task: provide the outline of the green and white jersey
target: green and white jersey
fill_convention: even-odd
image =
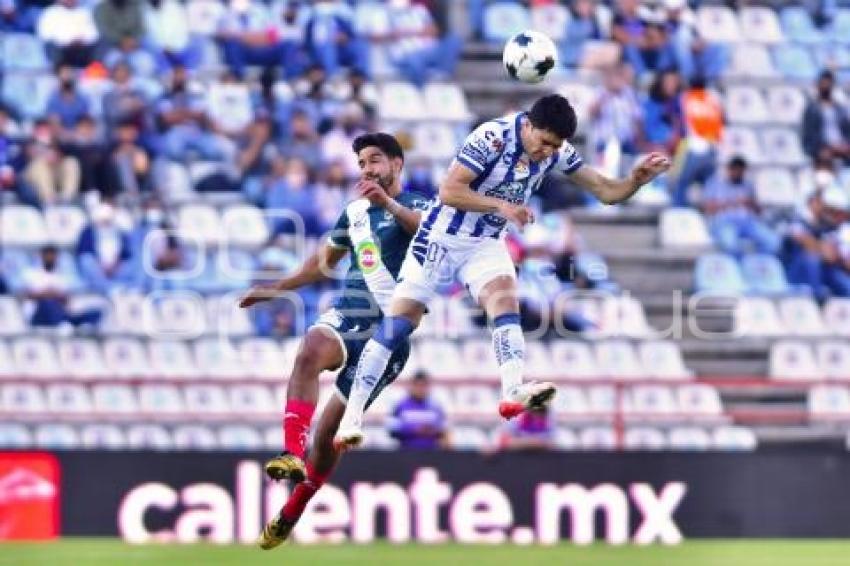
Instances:
[[[347,249],[351,255],[351,264],[346,276],[342,294],[332,305],[343,314],[361,319],[370,325],[379,320],[389,305],[400,269],[413,235],[406,232],[393,215],[380,207],[374,206],[365,198],[349,203],[339,218],[329,238],[329,244],[335,247]],[[418,193],[403,192],[394,199],[401,205],[414,210],[426,210],[430,204],[430,198]]]

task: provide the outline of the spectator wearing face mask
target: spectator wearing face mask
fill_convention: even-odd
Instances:
[[[28,164],[24,172],[24,177],[27,183],[35,190],[41,205],[45,206],[61,202],[67,202],[73,200],[79,191],[81,178],[80,166],[77,160],[70,155],[65,154],[59,146],[49,123],[45,120],[38,120],[33,129],[33,139],[27,148]]]
[[[74,282],[67,272],[59,269],[59,261],[58,249],[54,246],[47,246],[41,249],[40,255],[41,265],[26,270],[23,275],[25,297],[34,303],[31,324],[38,327],[56,327],[66,323],[75,326],[98,324],[103,312],[96,309],[92,309],[81,312],[71,312],[68,307],[70,292],[74,286]]]
[[[112,204],[102,203],[94,208],[90,221],[81,232],[77,242],[76,255],[79,271],[84,281],[92,291],[104,294],[108,293],[112,288],[126,286],[132,283],[134,279],[133,267],[131,263],[132,254],[129,235],[120,228],[116,221],[116,212]]]
[[[835,99],[835,80],[832,71],[824,71],[819,76],[816,85],[816,98],[809,101],[804,111],[802,126],[802,144],[805,151],[812,159],[816,159],[824,150],[828,150],[831,154],[842,159],[846,162],[850,160],[850,117],[844,106]]]

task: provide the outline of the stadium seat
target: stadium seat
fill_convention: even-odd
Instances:
[[[483,32],[484,40],[502,43],[517,33],[529,28],[531,23],[529,11],[522,6],[513,2],[497,2],[486,5],[484,13]]]
[[[617,410],[621,402],[617,391],[612,385],[597,385],[585,388],[585,394],[589,412],[598,419],[609,420]]]
[[[780,11],[780,18],[786,39],[796,43],[811,45],[822,43],[824,39],[823,35],[815,26],[807,9],[801,6],[787,6]]]
[[[732,49],[731,62],[725,74],[733,77],[750,78],[772,78],[778,75],[768,48],[762,45],[748,44],[743,45],[735,45]]]
[[[37,385],[29,383],[10,383],[6,384],[0,384],[0,408],[6,413],[10,415],[21,414],[34,414],[39,415],[44,413],[46,409],[46,402],[42,389]]]
[[[452,128],[445,124],[437,122],[424,122],[417,125],[413,132],[415,154],[433,160],[449,160],[454,157],[457,150],[457,146]]]
[[[392,450],[398,447],[398,442],[392,438],[386,428],[381,426],[367,426],[363,428],[366,435],[366,439],[362,448],[376,450]]]
[[[812,387],[809,391],[807,402],[809,413],[812,419],[821,420],[825,420],[846,419],[850,414],[850,391],[847,387],[834,385],[818,385]]]
[[[553,443],[557,449],[572,451],[579,448],[579,439],[575,432],[571,429],[563,427],[556,427],[553,432]]]
[[[769,114],[773,122],[797,127],[801,122],[806,102],[805,97],[799,88],[792,85],[774,85],[767,88],[767,102]]]
[[[186,10],[187,20],[190,31],[194,34],[206,36],[212,36],[218,31],[220,22],[226,11],[224,5],[220,2],[216,0],[188,0],[186,4]]]
[[[47,243],[47,230],[42,216],[36,208],[22,205],[5,205],[0,208],[0,239],[4,246],[17,247],[38,248]]]
[[[755,190],[757,203],[763,207],[770,207],[791,208],[797,204],[796,181],[788,169],[780,167],[766,167],[758,171],[755,176]]]
[[[227,416],[231,411],[228,399],[224,389],[218,385],[203,384],[199,385],[188,385],[183,388],[184,407],[187,412],[194,415],[209,416]]]
[[[647,376],[663,379],[687,379],[693,376],[693,372],[685,367],[681,352],[677,344],[667,340],[655,340],[641,343],[638,348],[641,364],[645,371]]]
[[[606,297],[602,303],[602,331],[604,335],[613,337],[618,336],[624,336],[632,338],[644,338],[652,335],[653,330],[649,325],[641,302],[629,295],[622,295],[613,297]]]
[[[579,445],[582,450],[613,450],[617,448],[617,442],[615,434],[612,428],[608,427],[586,427],[581,430],[579,434]]]
[[[17,449],[30,448],[33,444],[33,438],[31,432],[25,425],[14,423],[0,423],[0,448],[7,449]]]
[[[228,396],[228,402],[232,412],[237,415],[242,415],[249,414],[263,416],[271,416],[276,415],[279,409],[268,387],[256,384],[243,384],[229,387],[227,392]]]
[[[850,51],[846,46],[833,44],[825,44],[812,48],[812,55],[818,68],[823,69],[845,69],[850,67]],[[844,73],[842,72],[839,77]]]
[[[665,434],[659,429],[648,427],[629,427],[624,434],[623,442],[625,450],[644,450],[657,451],[665,449],[667,444],[667,440]]]
[[[176,386],[168,384],[143,384],[138,387],[139,408],[142,413],[151,416],[173,416],[185,413],[185,405],[180,391]]]
[[[232,379],[243,378],[247,376],[248,372],[241,364],[238,351],[230,341],[222,337],[216,338],[207,338],[197,341],[194,346],[194,358],[200,375],[206,377]]]
[[[247,376],[263,379],[281,379],[287,375],[284,355],[278,344],[273,340],[265,338],[248,338],[239,343],[239,356],[240,364],[245,370]]]
[[[670,430],[668,438],[670,450],[695,451],[705,451],[711,449],[711,438],[709,434],[705,429],[694,427],[677,427]]]
[[[25,332],[27,325],[20,307],[17,300],[10,296],[0,296],[0,337],[6,337],[19,335]]]
[[[602,376],[617,378],[641,378],[647,374],[642,366],[631,343],[623,340],[609,340],[597,344],[595,349],[597,366]]]
[[[488,434],[481,427],[463,425],[451,428],[451,445],[453,450],[474,451],[479,452],[491,446],[491,443]]]
[[[57,205],[48,207],[44,211],[44,219],[49,241],[58,246],[64,248],[68,248],[76,244],[79,235],[86,223],[86,218],[84,213],[79,208],[72,206],[61,206]]]
[[[581,387],[573,386],[559,386],[557,394],[552,401],[551,407],[554,414],[558,417],[563,417],[571,420],[576,419],[587,418],[590,411],[585,393]]]
[[[225,292],[242,291],[251,285],[257,265],[256,256],[244,250],[230,249],[226,250],[222,249],[214,256],[214,262],[210,263],[211,268],[214,268],[216,276],[215,281],[217,288]]]
[[[414,345],[420,359],[429,360],[428,369],[435,379],[459,379],[473,377],[475,369],[466,366],[457,345],[453,342],[445,340],[424,340]]]
[[[464,377],[489,378],[494,378],[499,376],[499,369],[495,358],[492,340],[485,339],[481,339],[468,339],[461,344],[460,348],[462,363],[465,373]]]
[[[748,286],[748,293],[758,295],[781,295],[789,293],[791,289],[785,275],[785,271],[782,265],[775,256],[763,254],[747,254],[741,261],[741,273]]]
[[[726,91],[724,97],[724,109],[729,123],[747,125],[764,123],[771,121],[767,109],[766,102],[759,89],[751,86],[731,86]]]
[[[0,98],[12,107],[26,119],[34,120],[46,114],[48,101],[51,94],[56,88],[56,78],[49,74],[38,74],[25,71],[13,73],[6,73],[3,78]]]
[[[696,262],[695,275],[695,284],[697,291],[705,293],[739,296],[745,293],[746,287],[741,275],[737,262],[730,256],[724,254],[712,253],[701,256]]]
[[[724,43],[735,43],[741,40],[741,34],[738,23],[734,13],[730,8],[723,6],[701,6],[697,12],[697,20],[696,22],[700,37],[709,42]]]
[[[452,122],[468,122],[473,116],[468,107],[465,94],[457,83],[448,83],[432,82],[423,87],[422,93],[426,114],[431,119]],[[452,150],[456,149],[457,143],[452,143]]]
[[[92,405],[88,390],[83,385],[77,384],[55,384],[46,387],[45,394],[47,405],[47,411],[56,414],[57,416],[74,415],[85,415],[91,412]]]
[[[588,344],[580,342],[563,340],[556,340],[550,344],[551,360],[552,365],[560,376],[569,379],[593,379],[601,376],[602,374]]]
[[[850,9],[844,8],[838,8],[835,12],[827,31],[829,41],[836,43],[846,45],[850,42]]]
[[[91,424],[83,427],[80,431],[81,446],[86,449],[122,450],[127,448],[127,439],[123,430],[119,427],[115,425],[103,424]]]
[[[152,375],[171,379],[190,378],[198,377],[202,370],[196,364],[187,344],[181,341],[156,340],[149,342],[148,349]]]
[[[846,337],[850,336],[850,298],[830,298],[825,305],[823,311],[823,316],[825,325],[833,334]]]
[[[103,343],[103,357],[105,369],[108,375],[119,378],[142,378],[151,375],[151,370],[145,349],[141,342],[133,338],[107,338]]]
[[[541,341],[531,339],[527,339],[526,343],[525,358],[525,372],[528,377],[534,379],[556,379],[560,378],[564,375],[552,362],[550,351],[545,343]]]
[[[196,242],[200,245],[218,245],[225,233],[218,212],[212,206],[201,204],[185,204],[179,210],[176,226],[181,238]]]
[[[770,127],[765,129],[761,132],[762,144],[766,160],[775,164],[790,167],[798,167],[807,163],[808,159],[803,152],[800,139],[798,132],[791,129],[785,128]]]
[[[776,44],[784,41],[782,29],[778,18],[775,11],[769,7],[759,6],[742,6],[739,10],[739,19],[741,35],[747,40],[763,44]]]
[[[20,374],[24,376],[42,378],[58,378],[64,376],[64,371],[58,362],[57,355],[52,343],[43,338],[35,337],[24,337],[15,341],[13,347],[13,355]]]
[[[804,82],[808,83],[816,78],[818,72],[811,54],[805,47],[798,45],[785,44],[776,46],[773,49],[774,64],[779,73],[787,79]]]
[[[108,375],[103,355],[101,351],[100,342],[89,339],[71,339],[58,341],[57,346],[58,359],[66,374],[72,377],[83,378],[102,378]]]
[[[749,165],[757,166],[765,163],[766,158],[759,140],[754,129],[740,126],[731,126],[726,128],[724,134],[720,147],[720,160],[724,162],[733,156],[741,156],[745,158]]]
[[[279,451],[284,444],[284,436],[282,426],[277,425],[266,427],[263,436],[266,450],[273,451]]]
[[[51,449],[72,450],[80,447],[80,441],[79,434],[73,426],[66,424],[42,424],[36,427],[34,435],[36,447],[43,449]]]
[[[631,420],[646,421],[669,417],[676,414],[678,408],[672,391],[669,387],[660,385],[638,385],[625,389],[622,406],[625,416]]]
[[[172,433],[173,444],[175,449],[182,450],[197,450],[208,451],[215,450],[218,446],[218,439],[216,433],[208,427],[201,425],[182,425],[175,428]]]
[[[582,82],[566,82],[557,87],[557,92],[568,99],[575,110],[578,116],[587,116],[597,96],[596,90],[592,87]],[[583,132],[589,120],[580,120],[578,126],[578,133]]]
[[[736,335],[743,337],[780,336],[787,334],[787,331],[772,300],[764,297],[740,297],[736,303],[733,315],[733,327]]]
[[[421,120],[423,116],[426,116],[424,102],[420,93],[412,84],[400,82],[389,82],[384,84],[380,90],[378,107],[382,120],[391,120],[415,122]]]
[[[216,117],[216,126],[221,129],[223,133],[230,135],[237,135],[254,121],[254,111],[251,98],[251,92],[247,83],[221,82],[215,82],[206,86],[206,93],[207,111]]]
[[[91,395],[93,402],[94,412],[100,415],[128,415],[138,413],[138,405],[135,393],[132,387],[127,385],[113,384],[97,384],[92,387],[91,391]]]
[[[173,443],[171,435],[167,429],[161,425],[145,424],[138,424],[128,427],[126,433],[126,441],[128,449],[143,450],[169,450],[173,448]]]
[[[717,450],[730,451],[751,451],[757,448],[757,439],[755,433],[750,429],[745,427],[729,425],[716,427],[712,433],[712,447]]]
[[[0,246],[0,272],[2,272],[8,286],[12,293],[22,292],[24,283],[23,276],[27,269],[35,265],[35,253],[30,250],[17,247],[10,245]],[[0,221],[3,221],[3,213],[4,207],[0,207]],[[2,237],[3,230],[0,224],[0,237]]]
[[[431,387],[430,397],[433,401],[444,410],[445,413],[451,421],[460,409],[455,404],[453,391],[453,387],[446,385],[435,385]],[[383,401],[385,408],[385,414],[389,414],[392,410],[391,401],[389,398],[381,400],[384,396],[395,388],[390,388],[377,399],[375,405]]]
[[[578,65],[581,71],[593,71],[602,72],[616,64],[622,57],[622,50],[620,45],[614,41],[592,40],[588,40],[581,44],[581,57]]]
[[[253,206],[247,205],[232,205],[224,210],[221,219],[221,223],[224,229],[224,242],[228,245],[253,249],[257,249],[267,243],[270,234],[266,218],[261,210]]]
[[[155,319],[153,306],[148,297],[138,292],[130,291],[128,292],[119,292],[112,294],[112,319],[110,323],[112,332],[119,334],[140,335],[153,335]]]
[[[827,329],[823,321],[820,310],[814,300],[808,297],[788,297],[783,299],[779,303],[779,311],[787,329],[793,334],[804,336],[821,336],[828,333]]]
[[[770,376],[776,379],[785,380],[818,380],[824,378],[810,346],[805,342],[793,340],[786,340],[772,344],[769,357]]]
[[[263,449],[263,438],[256,428],[246,425],[233,424],[224,426],[219,430],[218,437],[218,444],[220,449],[227,450],[239,450],[246,451],[250,450],[257,451]]]
[[[485,385],[462,385],[453,387],[454,403],[456,411],[474,418],[484,418],[489,420],[498,406],[499,402],[499,393],[497,389],[493,387]]]
[[[702,216],[698,211],[688,208],[671,208],[662,210],[659,223],[660,244],[665,248],[686,247],[693,247],[698,248],[711,246],[711,239]]]
[[[825,340],[816,344],[815,348],[817,361],[824,377],[833,379],[846,380],[850,380],[850,345],[847,341],[835,340]]]
[[[203,298],[197,294],[189,292],[170,292],[166,294],[161,294],[153,299],[154,324],[152,331],[152,335],[160,339],[192,339],[201,336],[206,330],[205,302]]]
[[[17,376],[17,367],[9,347],[3,340],[0,340],[0,378],[14,377]]]
[[[551,3],[530,7],[530,13],[531,29],[545,34],[557,43],[567,39],[566,34],[567,28],[571,18],[569,10],[565,6],[555,3]]]
[[[721,400],[718,392],[714,387],[704,384],[689,384],[678,386],[676,391],[678,411],[690,418],[702,418],[719,417],[723,412]]]
[[[35,35],[27,33],[4,32],[0,37],[0,66],[7,71],[34,71],[45,70],[50,67],[42,41]]]

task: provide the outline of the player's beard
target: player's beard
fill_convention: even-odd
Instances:
[[[394,176],[392,172],[391,172],[384,176],[377,176],[372,179],[380,185],[383,189],[387,190],[393,185],[394,181]]]

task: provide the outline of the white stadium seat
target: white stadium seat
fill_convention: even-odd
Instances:
[[[463,414],[488,419],[493,415],[498,406],[499,400],[499,394],[496,388],[485,385],[460,385],[453,388],[455,410]]]
[[[149,342],[149,357],[153,375],[172,379],[185,378],[193,378],[198,376],[200,369],[194,360],[187,344],[181,341],[174,341],[157,340]]]
[[[0,296],[0,337],[23,334],[26,329],[27,325],[20,307],[17,300],[13,297],[9,296]]]
[[[673,450],[704,451],[711,449],[712,440],[708,432],[704,428],[690,427],[676,427],[669,432],[669,447]]]
[[[552,410],[556,416],[574,419],[587,418],[590,410],[585,392],[581,387],[573,386],[559,386],[557,394],[552,401]]]
[[[552,365],[560,376],[569,379],[590,379],[600,377],[602,374],[588,344],[580,342],[563,340],[556,340],[550,344]]]
[[[758,203],[762,206],[770,207],[771,206],[787,208],[795,206],[798,201],[796,182],[792,174],[788,169],[780,167],[768,167],[759,170],[755,176],[755,190]]]
[[[139,408],[142,413],[151,416],[173,416],[185,413],[185,407],[180,390],[175,385],[159,384],[146,384],[138,387]]]
[[[804,155],[801,144],[799,133],[793,129],[778,127],[770,127],[765,129],[761,132],[762,146],[764,152],[765,160],[780,165],[791,167],[798,167],[808,163],[809,159]]]
[[[239,356],[240,364],[245,370],[247,376],[265,379],[281,379],[286,377],[285,366],[285,359],[282,349],[274,340],[266,338],[249,338],[239,342]]]
[[[770,351],[769,364],[771,377],[777,379],[800,380],[818,380],[824,377],[817,363],[811,347],[805,342],[793,340],[785,340],[773,344]]]
[[[384,84],[380,91],[380,100],[378,106],[382,120],[411,121],[417,121],[426,116],[424,102],[420,93],[412,84],[399,82],[389,82]]]
[[[64,424],[43,424],[36,427],[35,432],[35,444],[38,448],[47,449],[63,449],[70,450],[78,448],[80,444],[80,440],[79,435],[75,428],[70,425]]]
[[[846,380],[850,380],[850,342],[838,340],[826,340],[816,344],[815,348],[817,361],[824,377],[833,379]]]
[[[115,425],[105,424],[94,424],[84,426],[80,431],[81,447],[88,449],[122,450],[127,448],[127,439],[123,430],[119,427]]]
[[[475,369],[466,367],[457,345],[453,341],[441,340],[422,340],[412,347],[417,349],[419,358],[423,360],[429,360],[428,369],[435,379],[453,379],[473,377]]]
[[[770,117],[767,110],[766,102],[759,89],[749,86],[732,86],[727,89],[724,96],[726,116],[731,124],[757,124],[770,121]]]
[[[766,46],[753,44],[747,45],[736,45],[732,47],[732,52],[731,63],[725,73],[731,76],[750,78],[772,78],[778,75],[773,62],[771,55]]]
[[[757,439],[755,433],[750,429],[745,427],[730,425],[717,427],[712,434],[712,445],[714,449],[728,451],[753,451],[757,446]]]
[[[0,423],[0,446],[4,449],[20,449],[32,447],[33,442],[33,437],[29,429],[24,424],[10,423]]]
[[[139,424],[128,427],[126,434],[127,449],[147,450],[169,450],[173,448],[173,443],[171,435],[167,429],[161,425],[145,424]]]
[[[571,429],[563,427],[556,427],[553,433],[553,442],[556,447],[561,450],[575,450],[579,448],[579,439],[577,434]]]
[[[256,384],[245,384],[230,386],[227,393],[229,405],[233,413],[238,415],[243,414],[249,414],[263,416],[275,416],[280,408],[275,402],[270,390],[267,386]]]
[[[110,377],[127,378],[141,378],[151,375],[151,369],[144,345],[138,340],[134,338],[107,338],[103,343],[103,355],[106,371]]]
[[[714,387],[704,384],[686,384],[678,387],[676,391],[678,409],[682,414],[692,418],[718,417],[722,415],[723,409],[719,393]]]
[[[264,444],[262,435],[253,427],[235,424],[223,426],[219,431],[218,436],[218,443],[220,448],[224,450],[261,450]]]
[[[456,83],[447,83],[431,82],[424,87],[422,93],[426,114],[430,119],[454,122],[464,122],[470,120],[473,116],[468,107],[464,91]],[[452,144],[452,150],[456,149],[456,144]]]
[[[15,362],[10,349],[6,342],[0,339],[0,378],[15,377],[17,374],[17,366]]]
[[[67,375],[79,378],[98,378],[108,376],[107,369],[101,350],[100,342],[90,339],[68,339],[57,342],[57,350],[59,362]]]
[[[488,434],[479,427],[473,426],[463,425],[451,428],[451,445],[453,449],[458,450],[480,451],[490,446],[490,440]]]
[[[670,208],[662,211],[659,224],[661,246],[669,248],[680,247],[691,247],[698,248],[709,247],[712,241],[703,218],[698,211],[688,208]]]
[[[672,391],[669,387],[660,385],[640,385],[631,387],[625,391],[623,409],[626,415],[641,420],[652,420],[658,417],[674,415],[678,408]]]
[[[10,383],[0,385],[0,408],[6,413],[10,415],[19,414],[43,414],[46,409],[46,401],[42,390],[39,386],[29,383]]]
[[[807,403],[810,416],[814,419],[846,419],[850,414],[850,391],[846,386],[830,385],[820,385],[810,388]]]
[[[804,297],[788,297],[780,300],[779,307],[780,314],[785,326],[791,333],[802,336],[821,336],[827,334],[827,329],[823,321],[820,310],[812,298]]]
[[[464,341],[460,347],[463,366],[466,377],[487,378],[493,378],[498,377],[499,371],[492,343],[492,340],[483,339],[469,339]]]
[[[612,428],[608,427],[586,427],[581,430],[579,434],[579,445],[582,450],[614,450],[617,446],[617,442],[615,434]]]
[[[215,450],[218,446],[218,439],[216,433],[208,427],[201,425],[182,425],[175,428],[172,433],[174,448],[182,450]]]
[[[762,165],[766,160],[762,145],[754,129],[748,127],[736,126],[729,126],[725,131],[720,147],[720,160],[725,161],[734,156],[741,156],[746,159],[749,165]]]
[[[221,220],[224,231],[224,238],[223,242],[230,246],[245,247],[251,249],[261,248],[267,241],[270,234],[267,222],[262,210],[256,207],[248,205],[233,205],[224,210]]]
[[[617,378],[640,378],[646,376],[646,371],[642,366],[631,343],[620,340],[611,340],[596,344],[596,360],[599,371],[603,376]]]
[[[255,330],[248,311],[238,306],[240,295],[235,293],[217,296],[208,297],[206,302],[207,332],[219,336],[249,336],[254,334]]]
[[[205,304],[203,298],[198,294],[186,292],[173,292],[166,294],[161,294],[153,300],[154,322],[151,335],[159,339],[192,339],[201,336],[206,330]]]
[[[693,376],[693,372],[685,366],[680,349],[674,341],[659,341],[642,342],[638,347],[640,360],[648,376],[664,379],[687,379]]]
[[[774,85],[767,88],[767,101],[769,114],[772,121],[783,124],[797,127],[801,122],[806,103],[805,96],[798,87],[791,85]]]
[[[653,332],[647,321],[642,303],[630,295],[622,295],[613,297],[606,297],[602,302],[602,333],[607,336],[625,336],[633,338],[644,338],[650,336]]]
[[[53,344],[46,339],[37,337],[24,337],[15,341],[13,347],[13,354],[19,373],[25,376],[43,378],[58,378],[65,374],[59,362]]]
[[[240,362],[239,352],[228,339],[222,337],[218,338],[205,338],[196,342],[194,348],[194,357],[197,368],[200,375],[206,377],[233,379],[246,377],[249,372]]]
[[[135,335],[153,335],[155,321],[152,302],[143,294],[136,292],[117,292],[112,295],[113,305],[112,311],[113,317],[111,330],[115,333]]]
[[[417,125],[413,131],[414,149],[417,155],[433,160],[449,160],[454,157],[458,148],[453,130],[448,125],[437,122],[424,122]]]
[[[181,238],[185,238],[203,245],[217,245],[222,239],[224,232],[218,212],[212,206],[200,204],[188,204],[181,207],[178,214],[177,231]]]
[[[105,415],[128,415],[137,413],[138,409],[138,404],[135,393],[132,387],[128,385],[114,384],[99,384],[92,387],[91,394],[95,413]]]
[[[220,386],[207,384],[199,385],[187,385],[183,390],[183,396],[185,409],[189,414],[208,416],[223,416],[230,413],[230,407],[228,399],[224,389]]]
[[[81,209],[73,206],[61,206],[57,205],[46,208],[44,212],[44,218],[49,241],[60,247],[67,248],[75,245],[79,235],[87,221],[85,215]]]
[[[544,33],[554,41],[557,42],[567,39],[566,32],[571,18],[569,10],[565,6],[555,3],[551,3],[538,6],[535,6],[530,9],[531,29]]]
[[[697,12],[697,26],[700,36],[707,41],[711,42],[726,43],[735,43],[741,40],[741,34],[738,22],[734,12],[730,8],[723,6],[701,6]]]
[[[0,208],[0,241],[5,246],[29,247],[34,248],[43,246],[47,242],[48,234],[42,215],[36,208],[20,205],[5,205]]]
[[[663,431],[655,428],[647,427],[630,427],[625,432],[623,442],[625,450],[650,450],[654,451],[666,449],[667,439]]]
[[[59,416],[72,415],[85,415],[91,412],[92,405],[88,390],[83,385],[75,384],[54,384],[47,387],[45,393],[47,405],[47,410]]]
[[[778,18],[774,9],[763,6],[742,6],[739,10],[739,19],[741,35],[749,41],[765,44],[775,44],[784,42],[784,35]]]
[[[771,299],[763,297],[742,297],[737,300],[733,315],[735,335],[744,337],[781,336],[788,333],[776,307],[775,303]]]
[[[850,299],[846,298],[830,298],[827,302],[823,310],[823,316],[825,325],[833,334],[846,337],[850,337]]]

